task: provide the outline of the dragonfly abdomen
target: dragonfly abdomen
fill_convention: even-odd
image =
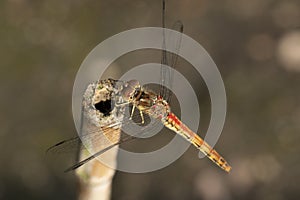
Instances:
[[[167,116],[165,120],[164,125],[168,128],[174,131],[182,136],[189,141],[194,137],[194,133],[189,129],[181,122],[176,115],[170,112]]]
[[[191,130],[184,124],[181,121],[176,115],[170,112],[169,112],[166,118],[165,117],[164,125],[168,128],[180,135],[184,138],[190,142],[199,150],[203,153],[211,160],[224,170],[228,172],[232,169],[231,168],[228,164],[223,157],[220,156],[216,150],[215,150],[195,133]]]

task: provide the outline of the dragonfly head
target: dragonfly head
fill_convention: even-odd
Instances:
[[[129,102],[133,100],[134,100],[134,99],[136,95],[141,89],[141,87],[139,81],[135,80],[131,80],[125,83],[127,84],[124,84],[124,87],[121,93],[122,96],[125,101],[129,101]]]

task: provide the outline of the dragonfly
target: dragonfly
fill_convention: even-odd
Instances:
[[[93,145],[97,145],[97,143],[103,143],[104,137],[111,138],[105,147],[99,150],[93,154],[65,170],[66,172],[74,170],[94,159],[116,146],[126,142],[138,138],[133,135],[119,134],[115,137],[112,129],[117,129],[122,126],[126,126],[130,124],[135,116],[134,111],[137,109],[141,119],[141,124],[145,123],[144,115],[147,115],[163,124],[167,128],[181,136],[203,153],[212,161],[222,169],[228,173],[232,168],[224,158],[198,135],[182,122],[175,114],[171,112],[170,104],[171,92],[165,86],[172,83],[173,79],[172,73],[164,66],[167,65],[175,68],[178,57],[178,53],[167,56],[166,48],[165,33],[163,30],[163,37],[161,65],[161,82],[160,93],[158,94],[142,86],[138,80],[132,80],[126,81],[110,79],[102,80],[89,86],[92,92],[85,92],[93,96],[94,100],[90,101],[89,105],[82,105],[92,107],[100,113],[99,120],[105,119],[107,123],[101,126],[102,135],[96,130],[80,136],[63,141],[49,148],[48,151],[55,152],[66,149],[71,146],[76,146],[80,140],[93,140]],[[127,118],[119,117],[117,121],[115,115],[113,120],[107,120],[114,113],[122,113],[124,110],[124,105],[132,104],[131,116]],[[179,20],[174,24],[173,29],[183,32],[183,25]],[[162,13],[162,27],[165,28],[165,1],[163,0]],[[181,42],[181,35],[176,42],[176,50],[179,51]],[[142,125],[138,134],[142,134],[146,130]],[[95,98],[97,92],[98,94],[98,102]],[[102,95],[100,99],[99,94]]]

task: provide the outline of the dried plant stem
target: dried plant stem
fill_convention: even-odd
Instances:
[[[80,187],[79,194],[79,200],[109,200],[110,198],[112,187],[112,183],[113,177],[115,173],[115,169],[108,167],[95,158],[94,160],[90,161],[81,167],[77,169],[76,174],[79,180]],[[114,148],[102,155],[102,159],[108,160],[115,165],[116,165],[117,148]],[[80,153],[80,159],[83,159],[91,155],[85,150]],[[121,132],[119,129],[115,130],[116,129],[110,131],[113,135],[117,135]],[[105,147],[98,144],[97,149],[101,149]],[[88,130],[91,128],[96,128],[94,127],[89,127]]]
[[[89,157],[93,154],[105,148],[110,144],[118,142],[120,138],[121,129],[117,127],[108,128],[108,124],[118,121],[116,113],[117,109],[112,110],[109,115],[105,115],[96,109],[94,105],[100,102],[105,102],[110,101],[111,97],[112,85],[111,81],[105,80],[107,81],[102,81],[89,85],[85,93],[83,101],[83,109],[81,130],[81,134],[85,135],[94,134],[91,140],[85,142],[86,147],[93,152],[88,152],[86,149],[79,152],[79,160],[83,160]],[[117,146],[97,157],[106,162],[104,163],[109,163],[110,167],[107,166],[97,159],[91,160],[76,170],[76,174],[79,180],[80,187],[79,194],[79,200],[106,200],[110,199],[112,187],[112,181],[117,163]],[[98,139],[94,138],[98,136]],[[104,136],[106,137],[99,137]]]

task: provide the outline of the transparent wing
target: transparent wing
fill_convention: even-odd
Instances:
[[[129,126],[134,123],[139,124],[133,121],[138,121],[140,117],[139,113],[137,113],[133,115],[132,119],[129,119],[128,117],[121,122],[113,123],[106,125],[108,126],[96,128],[94,130],[90,130],[88,134],[82,134],[80,137],[78,136],[65,140],[62,141],[48,148],[46,151],[47,154],[58,154],[71,153],[75,152],[79,149],[84,149],[86,148],[82,145],[77,145],[83,142],[84,143],[89,143],[92,141],[95,146],[99,144],[103,145],[103,141],[107,141],[108,145],[110,145],[118,141],[118,139],[126,138],[127,133],[120,133],[120,135],[115,134],[113,131],[118,126],[122,123],[122,127],[123,126],[131,127]],[[143,134],[143,131],[145,135],[147,133],[146,132],[150,130],[150,128],[141,126],[141,127],[140,131],[136,132],[134,135],[138,136]]]
[[[83,160],[78,162],[65,170],[65,172],[71,171],[76,169],[81,166],[90,161],[114,147],[118,145],[138,138],[138,137],[148,133],[147,132],[152,128],[146,127],[141,126],[140,130],[134,134],[128,135],[125,133],[117,131],[116,127],[119,127],[120,123],[122,123],[122,126],[130,127],[135,121],[139,120],[139,113],[133,115],[133,119],[126,118],[121,122],[108,124],[104,127],[98,127],[90,130],[88,134],[84,134],[79,137],[79,136],[74,137],[60,142],[50,147],[46,152],[48,154],[54,155],[70,153],[76,155],[83,150],[87,149],[94,154],[89,157]],[[93,148],[84,146],[83,144],[92,144]],[[97,146],[101,146],[101,149],[97,148]]]
[[[72,138],[65,140],[62,141],[54,145],[47,149],[46,153],[49,154],[55,154],[74,153],[81,149],[85,149],[85,146],[80,144],[83,143],[88,143],[93,142],[94,145],[100,144],[100,142],[102,146],[103,141],[105,141],[109,144],[106,145],[114,144],[112,143],[117,142],[122,135],[112,135],[112,130],[110,130],[114,127],[99,127],[99,129],[91,130],[88,134],[84,134],[80,136],[76,136]],[[109,134],[109,141],[107,138]]]
[[[68,172],[76,169],[83,165],[92,160],[98,156],[99,156],[112,148],[118,145],[127,141],[129,141],[135,139],[135,137],[127,135],[127,136],[120,139],[111,144],[104,148],[103,148],[97,152],[83,160],[73,165],[65,170],[64,172]]]
[[[183,25],[181,21],[176,21],[172,27],[173,31],[174,30],[178,32],[172,34],[166,35],[165,30],[163,30],[162,58],[161,59],[161,84],[160,95],[166,100],[170,103],[171,95],[170,89],[171,91],[172,89],[173,77],[173,72],[168,69],[165,65],[166,65],[174,69],[175,69],[178,58],[182,37],[183,29]],[[162,27],[165,28],[165,1],[163,1],[162,20]],[[175,53],[167,53],[166,48],[167,50],[167,47],[175,50]]]

